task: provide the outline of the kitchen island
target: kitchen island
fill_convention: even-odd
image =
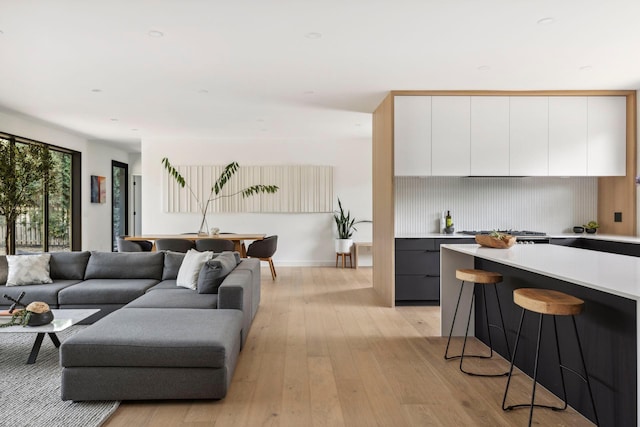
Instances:
[[[504,277],[504,282],[498,286],[510,345],[512,349],[521,309],[513,303],[512,290],[524,287],[556,289],[585,300],[585,311],[576,318],[593,387],[601,425],[637,425],[638,381],[638,327],[637,306],[640,296],[640,258],[556,245],[516,245],[509,249],[484,248],[474,244],[454,245],[441,245],[441,335],[448,335],[461,283],[455,277],[455,270],[461,268],[476,268],[500,272]],[[531,377],[535,350],[535,316],[529,315],[526,319],[516,365]],[[557,358],[552,346],[543,344],[541,355],[542,371],[538,381],[558,396],[560,376],[557,367]],[[584,384],[572,375],[566,375],[569,404],[589,418],[593,419]],[[578,367],[577,350],[567,319],[559,318],[558,324],[562,353],[571,367]],[[475,335],[486,343],[486,327],[483,323],[484,302],[481,293],[476,293]],[[547,321],[543,333],[549,345],[553,341],[552,323]],[[471,285],[460,306],[463,313],[471,300]],[[487,303],[490,316],[495,314],[496,307],[489,296]],[[454,335],[464,335],[464,326],[460,321],[454,330]],[[506,349],[499,345],[495,349],[505,357]]]

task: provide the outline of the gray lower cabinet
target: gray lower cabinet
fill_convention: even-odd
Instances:
[[[440,296],[440,244],[448,244],[475,243],[474,238],[447,238],[443,239],[431,238],[395,238],[395,298],[396,302],[416,303],[421,302],[430,303],[439,302]]]

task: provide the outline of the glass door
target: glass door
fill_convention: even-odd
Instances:
[[[117,238],[128,234],[128,221],[129,217],[128,206],[129,193],[128,184],[128,165],[117,161],[112,161],[112,250],[117,252]]]

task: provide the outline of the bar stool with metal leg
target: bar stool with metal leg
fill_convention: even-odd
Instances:
[[[509,359],[511,357],[499,298],[498,296],[496,284],[502,282],[503,278],[501,274],[482,270],[470,269],[458,269],[456,272],[456,278],[462,281],[452,323],[444,356],[445,360],[460,359],[460,363],[459,368],[461,372],[474,376],[492,377],[505,376],[509,374],[506,372],[495,374],[481,374],[468,371],[463,368],[463,362],[465,357],[488,359],[493,357],[493,348],[491,336],[491,327],[502,329]],[[495,293],[501,325],[495,325],[489,323],[485,286],[482,286],[482,290],[484,303],[485,319],[490,351],[489,355],[469,355],[465,354],[471,316],[473,312],[473,307],[475,299],[475,290],[477,285],[493,285]],[[466,281],[474,284],[467,322],[462,350],[460,355],[449,356],[449,349],[460,302],[464,287]]]
[[[514,302],[522,308],[522,312],[506,387],[503,399],[502,408],[506,411],[523,407],[530,407],[529,426],[531,426],[534,407],[541,407],[556,410],[563,410],[567,408],[566,390],[564,378],[564,369],[571,372],[586,382],[597,426],[599,424],[593,394],[576,325],[575,316],[583,312],[584,301],[572,296],[555,290],[523,288],[514,290]],[[526,310],[539,314],[532,394],[530,403],[505,406],[522,328],[524,317]],[[556,350],[558,358],[560,371],[564,406],[560,407],[539,404],[535,404],[535,400],[542,327],[544,315],[552,315],[555,337]],[[573,327],[577,342],[584,375],[562,364],[560,353],[556,317],[558,316],[571,316]]]

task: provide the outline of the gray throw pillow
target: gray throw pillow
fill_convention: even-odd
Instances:
[[[231,273],[238,263],[237,259],[233,252],[226,251],[221,253],[216,257],[206,262],[201,269],[198,277],[197,288],[199,294],[218,294],[218,289],[228,274]]]
[[[162,276],[162,280],[176,280],[177,278],[178,272],[186,254],[184,253],[170,251],[163,251],[165,252],[163,272]]]

